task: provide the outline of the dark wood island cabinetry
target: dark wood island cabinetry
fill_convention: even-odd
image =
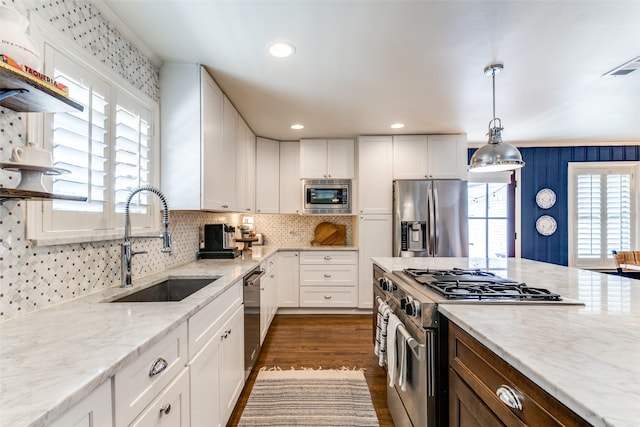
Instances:
[[[510,365],[455,324],[449,323],[449,405],[450,426],[462,427],[475,426],[590,426],[587,422],[531,381]]]

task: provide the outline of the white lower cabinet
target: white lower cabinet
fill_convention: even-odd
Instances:
[[[190,421],[189,384],[188,368],[184,368],[180,374],[159,394],[135,420],[129,427],[187,427],[192,425]]]
[[[189,328],[190,346],[194,347],[188,364],[190,380],[189,384],[191,405],[191,426],[196,427],[213,427],[226,425],[244,384],[244,306],[242,302],[242,282],[240,281],[200,311],[189,320]]]
[[[358,307],[362,309],[373,309],[373,279],[372,275],[373,267],[372,257],[392,257],[392,215],[359,215],[358,220],[359,251],[358,299]]]
[[[220,331],[219,366],[219,372],[220,412],[223,425],[225,425],[231,414],[244,385],[244,308],[242,305],[223,327]]]
[[[357,251],[303,251],[300,255],[300,307],[352,308],[358,306],[357,295]]]
[[[277,290],[277,307],[295,308],[299,307],[299,251],[282,251],[277,254],[278,273]]]
[[[128,426],[146,411],[150,403],[155,400],[172,381],[185,370],[185,366],[187,362],[187,323],[185,322],[167,335],[114,375],[115,426]],[[150,424],[154,425],[170,425],[168,424]],[[181,399],[181,404],[185,402]]]
[[[51,427],[113,427],[112,410],[111,381],[110,379],[102,384],[86,397],[75,405],[52,423],[47,426]]]

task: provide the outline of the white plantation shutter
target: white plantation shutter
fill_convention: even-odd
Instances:
[[[570,258],[574,266],[601,268],[612,267],[612,250],[631,250],[636,230],[633,222],[635,205],[638,196],[635,191],[634,179],[634,171],[637,166],[622,162],[619,166],[614,163],[569,163],[570,192],[570,212],[574,228],[570,234]]]
[[[124,89],[122,81],[85,66],[45,43],[45,62],[50,68],[44,72],[53,75],[55,79],[69,87],[70,98],[84,106],[84,111],[65,112],[46,115],[42,134],[44,147],[52,151],[55,167],[66,169],[72,173],[53,176],[50,181],[53,193],[86,197],[87,202],[57,200],[41,204],[41,214],[37,217],[40,228],[28,231],[29,238],[45,242],[49,239],[87,237],[87,241],[118,237],[122,234],[124,205],[131,190],[142,185],[157,185],[158,158],[155,152],[159,144],[154,136],[158,113],[158,104],[134,94],[130,88]],[[135,196],[130,207],[132,226],[145,232],[160,229],[160,214],[155,196],[142,192]]]
[[[108,151],[106,141],[107,131],[108,103],[104,94],[105,90],[101,91],[95,87],[75,81],[56,68],[55,78],[70,88],[70,97],[84,106],[83,112],[58,113],[53,117],[53,148],[54,166],[72,171],[71,173],[57,176],[53,178],[53,193],[87,197],[87,203],[80,203],[57,200],[53,202],[53,210],[96,212],[105,212],[107,186],[105,180]]]
[[[577,254],[578,258],[600,258],[601,254],[601,229],[600,227],[602,214],[601,193],[601,178],[600,174],[590,173],[586,172],[577,175],[576,180],[577,193],[576,197],[577,207]]]
[[[150,170],[150,120],[151,112],[143,110],[128,109],[119,103],[116,107],[115,140],[115,200],[116,212],[123,213],[126,200],[131,190],[139,186],[149,184]],[[135,195],[130,206],[130,213],[147,213],[150,201],[148,192],[142,192]]]

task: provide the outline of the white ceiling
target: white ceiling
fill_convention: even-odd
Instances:
[[[350,137],[363,134],[467,133],[469,143],[484,143],[492,109],[492,82],[483,72],[485,67],[496,62],[504,63],[504,71],[496,76],[496,115],[502,119],[504,141],[516,144],[545,141],[588,142],[640,142],[640,69],[623,77],[602,76],[609,71],[640,56],[640,1],[506,0],[499,1],[309,0],[254,1],[172,0],[95,0],[107,16],[114,13],[140,42],[163,62],[203,63],[257,135],[283,140],[311,137]],[[296,52],[291,58],[279,59],[268,56],[267,47],[272,41],[288,41],[296,46]],[[395,121],[407,124],[401,131],[388,128]],[[294,131],[288,127],[294,123],[304,123],[304,130]]]

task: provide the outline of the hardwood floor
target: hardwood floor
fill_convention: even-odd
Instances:
[[[345,366],[352,368],[364,368],[365,375],[371,394],[372,401],[381,426],[394,426],[386,404],[386,373],[378,364],[377,358],[373,353],[373,336],[371,315],[278,315],[274,318],[255,367],[249,377],[227,426],[235,426],[240,419],[259,369],[263,367],[279,367],[283,369],[317,368],[328,369],[336,369]]]

